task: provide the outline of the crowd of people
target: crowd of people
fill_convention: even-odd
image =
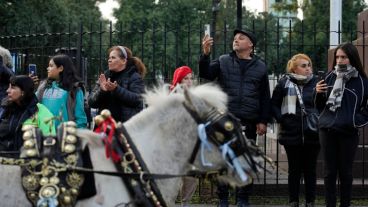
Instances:
[[[316,190],[316,177],[317,160],[320,150],[323,156],[325,167],[326,206],[336,206],[336,179],[340,180],[340,206],[345,207],[350,206],[352,186],[352,167],[359,140],[358,128],[368,124],[368,80],[364,70],[356,47],[350,43],[344,43],[335,48],[333,64],[324,77],[314,76],[312,61],[308,55],[300,53],[291,57],[287,64],[285,73],[278,81],[271,95],[266,64],[255,53],[256,37],[253,33],[243,30],[234,30],[233,37],[232,51],[213,60],[210,59],[211,47],[215,40],[206,33],[202,41],[203,54],[199,58],[199,78],[211,81],[216,81],[228,96],[228,110],[240,120],[247,139],[255,140],[267,133],[267,124],[275,120],[279,127],[278,141],[285,149],[288,161],[288,176],[289,204],[293,207],[299,206],[300,188],[302,177],[305,185],[305,206],[311,207],[315,206]],[[124,46],[113,46],[108,51],[108,70],[100,75],[93,90],[87,97],[83,84],[78,76],[72,60],[68,55],[59,54],[50,58],[47,70],[47,78],[40,83],[37,74],[15,75],[11,69],[11,58],[8,50],[0,46],[0,153],[6,156],[17,157],[23,141],[21,128],[24,123],[38,126],[44,135],[55,135],[55,130],[60,123],[66,121],[75,121],[78,128],[85,128],[87,124],[86,104],[98,110],[109,109],[113,118],[120,122],[125,122],[144,108],[142,97],[145,89],[144,80],[147,70],[144,64],[139,58],[134,56],[129,48]],[[175,70],[170,87],[169,94],[182,92],[182,89],[192,87],[194,74],[189,66],[181,66]],[[188,206],[197,185],[196,179],[184,176],[182,191],[183,206]],[[236,189],[236,202],[239,207],[250,206],[249,197],[252,191],[252,184]],[[219,201],[218,206],[225,207],[229,206],[229,186],[218,182],[217,189]],[[316,128],[311,126],[310,114],[317,114]]]

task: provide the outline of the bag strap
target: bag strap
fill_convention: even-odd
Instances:
[[[296,91],[299,102],[301,109],[306,116],[307,114],[307,113],[305,109],[305,105],[304,105],[300,91],[298,86],[294,83],[293,84]]]

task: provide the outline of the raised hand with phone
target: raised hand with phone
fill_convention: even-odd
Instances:
[[[28,75],[33,81],[36,87],[35,87],[36,89],[39,85],[40,80],[39,79],[37,75],[37,65],[35,64],[29,64],[28,67]]]
[[[210,25],[208,24],[205,25],[204,34],[205,34],[202,40],[202,48],[204,55],[209,55],[211,51],[211,47],[213,43],[213,39],[210,34],[211,33],[210,30]]]

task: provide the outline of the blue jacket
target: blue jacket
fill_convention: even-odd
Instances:
[[[69,92],[59,87],[58,83],[55,81],[53,81],[50,87],[45,88],[42,96],[41,103],[47,107],[51,111],[54,116],[59,116],[61,113],[62,121],[69,121],[68,110],[67,106],[68,102]],[[85,128],[87,125],[87,118],[84,109],[84,96],[83,92],[79,87],[75,96],[75,107],[74,114],[76,123],[78,128]],[[55,121],[56,129],[61,122],[57,120]]]
[[[359,73],[359,76],[355,78],[353,77],[346,83],[340,108],[339,108],[334,112],[330,110],[328,105],[326,105],[327,100],[333,88],[337,75],[331,71],[325,78],[325,83],[327,83],[328,87],[327,93],[315,93],[315,104],[317,108],[321,111],[319,121],[319,128],[330,129],[347,133],[356,131],[358,127],[361,127],[368,124],[368,79],[363,77]]]

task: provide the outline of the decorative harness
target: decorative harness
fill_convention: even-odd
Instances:
[[[73,122],[65,122],[60,125],[58,137],[48,137],[42,138],[40,130],[31,125],[24,125],[22,129],[24,142],[21,152],[20,157],[24,159],[24,163],[19,164],[22,168],[22,185],[26,193],[27,198],[31,201],[34,206],[41,207],[45,206],[52,207],[58,206],[65,207],[70,207],[75,205],[81,187],[84,181],[84,176],[78,172],[68,169],[68,167],[76,167],[82,165],[78,150],[79,141],[76,135],[76,124]],[[12,164],[17,164],[21,159],[14,159]]]

